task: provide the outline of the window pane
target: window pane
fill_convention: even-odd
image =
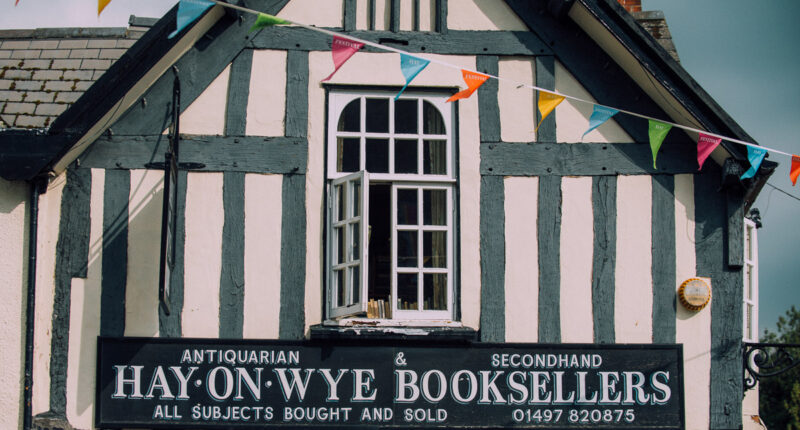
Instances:
[[[337,297],[336,298],[335,306],[338,307],[344,306],[345,294],[345,289],[344,270],[336,270],[334,273],[334,277],[336,284]]]
[[[336,211],[336,221],[342,220],[346,217],[345,213],[346,207],[344,200],[344,189],[342,184],[337,184],[339,185],[335,185],[334,194],[335,192],[337,206]]]
[[[418,126],[417,100],[397,100],[395,103],[395,133],[402,133],[417,134]]]
[[[417,302],[418,288],[418,274],[412,274],[400,273],[397,275],[398,279],[397,289],[398,297],[398,309],[405,310],[417,310],[418,308]]]
[[[334,261],[337,262],[334,264],[341,264],[345,262],[345,254],[346,256],[345,247],[345,238],[344,236],[345,232],[343,227],[336,227],[334,235],[336,243],[336,250],[337,254]]]
[[[447,222],[447,190],[423,190],[423,207],[424,225],[433,225],[444,226]]]
[[[341,113],[337,129],[339,131],[356,132],[360,131],[360,99],[357,99],[350,102]]]
[[[446,141],[442,140],[424,140],[423,159],[423,168],[425,174],[447,174],[446,153]]]
[[[417,189],[397,189],[397,223],[400,225],[418,225],[417,216],[418,206]]]
[[[417,162],[418,164],[417,152],[418,140],[401,140],[399,139],[395,141],[395,173],[417,173],[418,171]]]
[[[383,98],[381,99],[366,99],[366,132],[376,132],[389,133],[389,98]]]
[[[366,139],[366,170],[373,173],[389,173],[389,143],[388,139]]]
[[[360,301],[360,266],[354,266],[350,268],[351,272],[351,282],[352,290],[351,288],[352,294],[352,301],[348,304],[356,303]]]
[[[424,277],[423,293],[424,307],[425,310],[447,310],[447,274],[440,274],[425,274]]]
[[[352,251],[351,261],[358,260],[360,259],[360,223],[356,222],[348,225],[349,229],[350,228]]]
[[[353,181],[352,184],[353,185],[351,189],[352,193],[352,208],[348,216],[351,217],[356,217],[361,215],[361,204],[360,200],[361,196],[361,186],[360,182]]]
[[[398,267],[417,267],[417,243],[418,243],[416,231],[398,231],[397,234],[398,239],[397,250],[398,248],[397,263]]]
[[[437,134],[441,135],[446,134],[446,130],[443,118],[437,108],[427,101],[423,101],[423,118],[424,124],[423,129],[425,134]]]
[[[337,138],[337,172],[354,172],[359,171],[360,159],[360,145],[359,138]]]
[[[423,257],[424,267],[433,268],[446,268],[447,252],[447,231],[427,231],[423,233],[423,249],[424,255]]]

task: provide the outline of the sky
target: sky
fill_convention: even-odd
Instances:
[[[682,65],[705,90],[762,146],[800,155],[800,143],[794,125],[800,122],[800,51],[796,45],[800,40],[800,27],[795,22],[800,13],[800,0],[773,0],[762,2],[747,0],[643,0],[643,10],[664,10]],[[765,328],[773,330],[778,317],[793,305],[800,307],[800,256],[797,251],[800,240],[800,199],[800,185],[793,188],[788,178],[790,158],[772,153],[769,159],[781,163],[769,183],[793,196],[788,196],[768,185],[764,188],[754,206],[760,210],[764,226],[759,231],[760,296],[759,323],[762,333]],[[19,6],[14,7],[14,0],[0,0],[0,28],[83,27],[126,27],[130,15],[145,17],[160,17],[178,1],[174,0],[113,0],[98,18],[96,0],[20,0]]]

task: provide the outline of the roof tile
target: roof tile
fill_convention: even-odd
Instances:
[[[60,49],[55,49],[53,50],[43,50],[39,58],[68,58],[70,50]]]
[[[109,68],[111,64],[111,60],[86,59],[84,59],[81,64],[81,68],[84,69],[105,70]]]
[[[65,40],[60,40],[58,47],[60,49],[82,49],[86,48],[88,44],[88,40],[84,39],[80,40],[70,39]]]
[[[37,106],[36,111],[35,110],[36,115],[55,116],[59,115],[65,111],[70,105],[64,104],[42,103]]]
[[[13,50],[10,58],[20,58],[24,59],[31,58],[39,58],[40,54],[41,54],[41,50]]]
[[[55,97],[55,93],[51,92],[35,91],[36,92],[27,92],[26,96],[25,101],[35,103],[37,102],[42,103],[49,103],[54,101]]]
[[[63,80],[94,80],[93,77],[96,72],[94,72],[91,70],[70,70],[63,72]],[[101,74],[104,72],[98,72]]]
[[[51,66],[52,69],[75,70],[80,68],[82,60],[76,59],[61,59],[57,60],[54,60]]]
[[[10,58],[12,50],[0,50],[0,58]]]
[[[30,43],[29,49],[58,49],[59,40],[35,40]]]
[[[10,114],[33,114],[36,108],[37,104],[33,103],[15,102],[6,103],[3,113]]]
[[[16,119],[14,126],[18,128],[42,128],[49,124],[49,118],[41,116],[33,116],[19,115]]]
[[[11,87],[13,82],[12,80],[4,79],[0,79],[0,90],[9,90]]]
[[[4,77],[7,79],[11,79],[26,80],[31,78],[33,71],[23,70],[7,69],[4,73],[0,74],[0,76]]]
[[[51,66],[51,60],[47,59],[26,59],[18,62],[18,67],[24,70],[28,70],[49,69]]]
[[[60,70],[38,70],[33,73],[32,80],[58,80],[62,78],[64,74],[64,72]]]
[[[12,102],[18,102],[22,101],[22,92],[4,90],[0,90],[0,100]]]
[[[88,43],[87,48],[116,48],[117,39],[100,39],[96,40],[89,40]]]
[[[68,91],[72,90],[76,83],[69,81],[47,81],[44,87],[45,90],[56,91]]]
[[[55,102],[60,103],[73,103],[79,99],[83,94],[83,92],[59,92],[55,98]]]
[[[88,58],[94,58],[92,59],[98,58],[100,51],[99,49],[73,49],[70,53],[69,58],[79,58],[83,59]]]
[[[15,83],[15,89],[18,91],[31,91],[29,90],[37,91],[43,89],[45,82],[41,81],[25,80],[16,80]]]
[[[11,40],[2,42],[2,49],[21,50],[27,49],[30,47],[31,41],[27,40]]]
[[[113,59],[115,60],[121,57],[126,51],[126,49],[102,49],[99,54],[99,58],[104,59]]]

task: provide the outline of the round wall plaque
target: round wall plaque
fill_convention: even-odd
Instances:
[[[693,311],[699,311],[706,307],[710,300],[711,296],[711,290],[710,286],[705,280],[698,278],[690,278],[682,283],[678,290],[678,297],[681,304],[687,309]]]

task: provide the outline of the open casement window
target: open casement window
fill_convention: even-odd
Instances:
[[[328,319],[365,319],[397,324],[407,321],[419,324],[426,321],[439,325],[453,319],[454,299],[456,180],[452,136],[452,105],[445,102],[449,94],[409,93],[394,101],[395,92],[330,90],[327,156],[328,198],[327,287]]]
[[[757,237],[757,229],[756,225],[752,220],[745,218],[744,229],[744,275],[743,298],[743,337],[745,342],[758,342],[758,260]]]

